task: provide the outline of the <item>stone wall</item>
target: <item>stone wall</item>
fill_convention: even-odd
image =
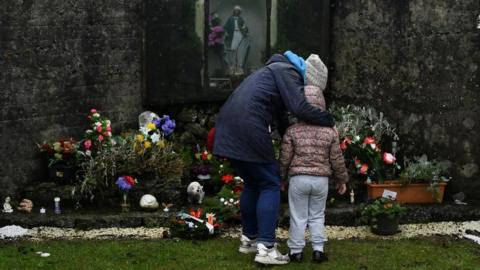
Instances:
[[[372,105],[382,111],[397,124],[402,141],[403,153],[410,156],[425,154],[430,158],[436,158],[449,166],[454,178],[451,187],[453,191],[463,190],[468,193],[470,198],[477,197],[480,186],[480,136],[479,110],[480,94],[480,78],[479,74],[480,52],[478,45],[480,41],[480,30],[476,29],[480,2],[475,0],[462,1],[434,0],[411,1],[407,0],[335,0],[333,10],[332,46],[331,53],[332,64],[331,91],[329,95],[337,102],[364,105]]]
[[[114,132],[126,127],[134,127],[138,114],[141,110],[141,85],[142,81],[141,68],[142,29],[141,20],[142,0],[126,1],[121,0],[107,1],[88,0],[68,1],[59,1],[9,0],[0,2],[0,153],[0,198],[7,194],[18,192],[18,188],[26,186],[29,181],[38,181],[45,175],[36,148],[36,143],[61,137],[81,137],[88,123],[85,117],[90,108],[95,107],[111,119]]]

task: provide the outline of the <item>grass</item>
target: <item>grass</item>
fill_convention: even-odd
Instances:
[[[253,262],[253,255],[244,255],[237,252],[238,241],[234,239],[217,239],[208,241],[138,240],[100,240],[90,241],[0,242],[0,269],[155,269],[229,269],[256,269],[260,267]],[[393,241],[385,240],[354,240],[328,241],[326,248],[330,261],[321,265],[312,264],[310,258],[311,248],[306,251],[306,259],[304,263],[270,268],[285,269],[435,269],[480,269],[480,247],[474,243],[450,238],[428,238],[424,239],[398,240]],[[38,251],[48,252],[52,255],[47,258],[41,258],[35,253]],[[282,250],[287,250],[282,242]]]

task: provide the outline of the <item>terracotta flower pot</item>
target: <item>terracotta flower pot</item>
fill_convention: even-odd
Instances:
[[[438,184],[439,191],[438,198],[435,198],[433,193],[427,189],[431,186],[427,183],[419,183],[403,185],[398,181],[385,181],[383,184],[367,183],[367,190],[369,199],[374,199],[382,196],[385,189],[392,191],[397,192],[396,200],[401,203],[411,204],[418,203],[441,203],[443,199],[446,183],[442,182]]]

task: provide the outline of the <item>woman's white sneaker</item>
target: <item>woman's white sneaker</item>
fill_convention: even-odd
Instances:
[[[286,255],[281,254],[278,250],[276,243],[273,248],[268,248],[264,245],[260,243],[258,244],[257,245],[257,253],[255,257],[255,262],[262,264],[269,265],[281,265],[288,264],[289,262],[289,257]]]
[[[239,252],[247,254],[249,253],[253,253],[257,252],[257,244],[255,239],[253,240],[250,239],[244,235],[242,235],[241,238],[241,243],[239,247]]]

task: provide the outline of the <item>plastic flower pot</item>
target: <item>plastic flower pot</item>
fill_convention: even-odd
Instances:
[[[67,164],[62,162],[59,162],[54,164],[49,167],[49,180],[60,184],[67,184],[72,183],[75,177],[75,168]]]
[[[374,234],[383,235],[393,235],[399,232],[400,232],[398,228],[399,226],[399,217],[397,217],[391,218],[384,214],[379,214],[373,221],[372,219],[371,230]]]
[[[382,197],[384,190],[388,190],[392,191],[397,192],[396,200],[400,203],[405,204],[422,204],[441,203],[443,200],[445,188],[448,183],[442,182],[438,184],[439,193],[437,199],[432,192],[428,190],[430,184],[426,183],[415,183],[403,185],[398,181],[385,181],[383,184],[367,183],[367,190],[369,199],[374,199],[380,197]]]

